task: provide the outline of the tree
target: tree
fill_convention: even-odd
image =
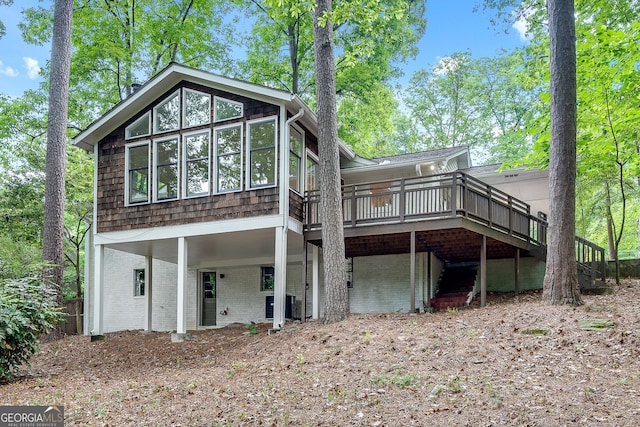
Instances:
[[[411,116],[422,136],[423,149],[445,148],[466,145],[470,146],[476,158],[486,163],[497,163],[520,160],[530,150],[531,142],[526,130],[532,119],[540,114],[536,100],[542,86],[541,82],[533,80],[527,68],[528,53],[524,50],[515,50],[492,58],[473,58],[470,52],[455,53],[442,59],[439,63],[427,70],[419,70],[412,75],[404,100],[411,109]]]
[[[340,171],[337,119],[335,69],[331,0],[318,0],[313,16],[314,52],[316,68],[316,85],[320,179],[322,222],[323,259],[324,263],[325,302],[324,319],[325,323],[344,320],[349,314],[348,290],[346,283],[346,268],[341,196]]]
[[[0,40],[6,33],[6,28],[3,22],[1,20],[0,22]],[[0,6],[10,6],[13,4],[13,0],[0,0]]]
[[[392,116],[397,108],[397,102],[392,99],[394,92],[389,83],[391,78],[402,74],[397,64],[416,54],[416,44],[424,32],[425,26],[424,11],[425,3],[408,0],[383,0],[364,4],[360,1],[350,0],[337,3],[333,14],[336,73],[336,88],[340,137],[353,147],[369,155],[389,154],[388,136],[393,130]],[[296,0],[275,1],[271,0],[237,0],[256,18],[250,35],[247,39],[247,60],[241,63],[240,69],[246,78],[257,83],[266,84],[295,93],[313,107],[315,88],[314,59],[312,54],[313,42],[313,25],[307,2]]]
[[[71,53],[71,29],[73,5],[73,0],[56,0],[55,5],[51,61],[51,66],[49,98],[49,117],[47,129],[47,148],[45,174],[45,193],[43,243],[43,260],[48,264],[46,269],[50,275],[57,292],[57,302],[61,305],[63,301],[63,287],[64,251],[63,246],[65,181],[69,78]],[[62,330],[60,325],[52,334],[53,339],[62,336]]]
[[[550,181],[550,203],[547,258],[543,289],[543,301],[552,304],[566,304],[579,305],[583,303],[578,289],[575,247],[576,131],[577,114],[576,99],[576,60],[574,7],[573,0],[549,0],[548,5],[550,49],[551,128],[549,177]]]

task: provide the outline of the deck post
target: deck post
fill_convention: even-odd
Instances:
[[[415,234],[415,230],[412,230],[410,234],[410,240],[411,238],[410,247],[410,271],[411,289],[411,293],[410,312],[415,314],[416,310],[416,255]]]
[[[432,255],[431,251],[427,251],[427,275],[426,280],[427,278],[426,301],[426,306],[430,308],[431,306],[432,281]]]
[[[312,318],[316,320],[320,318],[319,309],[319,248],[313,244],[312,251],[312,312]]]
[[[452,217],[456,217],[457,213],[457,196],[456,192],[457,186],[457,172],[454,171],[451,176],[452,176],[451,198],[450,202],[451,204],[451,215]]]
[[[486,275],[487,264],[486,259],[486,254],[487,250],[486,245],[486,236],[482,235],[482,240],[480,254],[480,274],[481,296],[481,307],[486,307],[486,294],[487,290]]]
[[[103,333],[103,310],[104,266],[104,246],[101,244],[96,244],[94,252],[94,272],[93,295],[94,300],[93,307],[93,327],[89,335],[100,337]]]
[[[178,266],[177,289],[177,319],[176,332],[178,336],[178,340],[182,339],[186,334],[186,286],[188,279],[188,270],[187,266],[188,260],[188,243],[186,237],[178,237]]]
[[[520,248],[516,248],[515,259],[515,293],[517,296],[520,292]]]
[[[287,253],[287,233],[284,226],[275,227],[275,247],[274,251],[275,255],[274,260],[274,290],[273,294],[274,298],[273,329],[278,330],[285,326],[286,318],[286,283]]]
[[[145,267],[144,290],[144,307],[145,311],[144,322],[144,331],[148,332],[152,331],[152,302],[153,280],[153,258],[150,256],[145,256]]]
[[[306,237],[303,240],[303,247],[302,270],[302,296],[300,317],[301,323],[306,321],[307,293],[307,281],[308,247],[308,243]]]

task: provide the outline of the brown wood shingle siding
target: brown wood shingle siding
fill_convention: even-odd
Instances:
[[[97,190],[97,232],[105,232],[167,226],[277,214],[279,191],[277,187],[265,188],[164,202],[130,206],[125,206],[125,145],[136,141],[153,140],[154,136],[125,140],[124,129],[131,123],[181,87],[185,87],[243,103],[245,112],[243,118],[160,134],[159,137],[178,135],[198,129],[203,129],[265,117],[278,115],[280,111],[279,106],[189,83],[182,82],[169,90],[161,97],[134,116],[126,123],[100,142],[98,153]],[[245,142],[243,139],[243,188],[246,188],[246,161]]]

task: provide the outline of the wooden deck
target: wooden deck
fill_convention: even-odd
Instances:
[[[445,174],[405,179],[392,182],[373,182],[343,186],[343,213],[347,256],[356,256],[410,252],[410,233],[415,231],[417,251],[432,251],[446,261],[461,261],[479,258],[482,236],[487,236],[487,258],[500,258],[514,256],[517,248],[526,251],[538,246],[536,222],[531,220],[530,208],[527,204],[462,172],[454,172]],[[319,191],[311,191],[306,194],[305,219],[305,231],[309,242],[321,246],[322,215],[319,205]]]
[[[486,236],[486,258],[513,258],[518,251],[524,256],[536,256],[542,259],[546,258],[547,224],[545,220],[531,214],[529,205],[465,173],[458,171],[444,174],[388,181],[372,182],[343,186],[343,218],[346,256],[351,257],[400,253],[409,253],[411,249],[411,236],[415,235],[415,252],[431,251],[446,262],[479,260],[483,241]],[[307,241],[318,246],[322,246],[322,212],[320,208],[320,191],[306,192],[304,229]],[[583,239],[576,238],[576,258],[591,277],[604,278],[604,249]]]

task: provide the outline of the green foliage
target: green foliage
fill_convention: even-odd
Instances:
[[[444,58],[437,64],[426,70],[418,70],[410,80],[405,101],[410,108],[412,121],[416,123],[423,150],[469,145],[477,160],[483,163],[498,163],[521,160],[531,148],[531,137],[526,133],[531,120],[540,114],[536,99],[542,87],[541,81],[532,79],[527,64],[529,53],[525,50],[516,50],[491,58],[473,58],[470,52],[458,52]]]
[[[38,338],[52,330],[56,324],[63,320],[63,315],[55,300],[56,294],[55,290],[42,281],[36,274],[24,279],[6,281],[0,285],[0,378],[5,379],[11,378],[17,374],[21,366],[27,363],[30,358],[38,350]]]

